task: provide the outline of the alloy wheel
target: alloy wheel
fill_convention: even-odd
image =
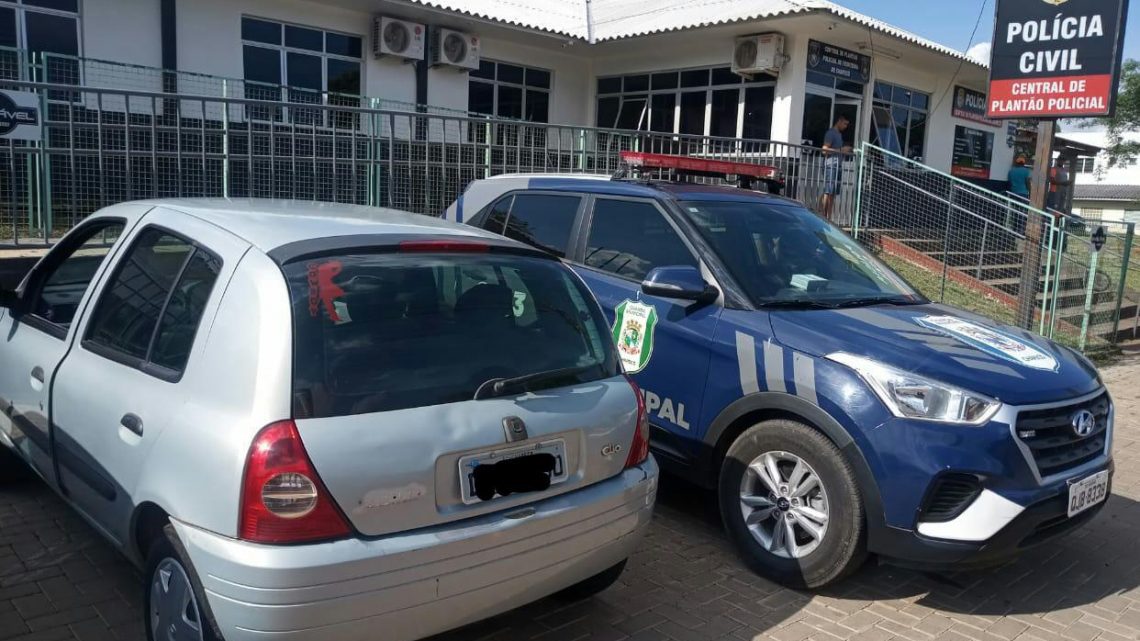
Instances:
[[[762,454],[750,463],[742,477],[740,489],[740,505],[745,524],[756,541],[767,551],[782,558],[799,559],[807,556],[817,549],[826,535],[830,516],[827,494],[821,479],[813,468],[797,455],[782,451],[770,451]]]

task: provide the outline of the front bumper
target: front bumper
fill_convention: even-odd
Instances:
[[[351,539],[313,545],[265,546],[229,539],[175,520],[175,528],[203,584],[212,613],[227,641],[278,640],[402,640],[426,637],[521,606],[601,572],[628,557],[649,524],[657,489],[658,469],[652,456],[645,464],[587,488],[516,509],[430,529],[372,539]]]
[[[1070,518],[1067,513],[1069,480],[1076,481],[1105,470],[1109,472],[1109,495],[1111,491],[1114,465],[1110,459],[1088,471],[1042,489],[1038,498],[1024,506],[1002,499],[1008,504],[996,504],[995,510],[986,505],[988,513],[980,516],[987,522],[985,528],[993,527],[994,521],[1002,524],[983,539],[971,540],[940,538],[923,534],[924,527],[916,531],[887,527],[879,547],[889,551],[880,553],[884,560],[895,564],[926,569],[964,569],[998,564],[1023,551],[1072,531],[1088,523],[1102,509],[1109,499]],[[969,532],[969,519],[959,533]]]

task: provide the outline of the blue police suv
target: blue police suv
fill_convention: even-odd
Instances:
[[[608,314],[621,360],[641,388],[651,421],[653,450],[662,468],[717,490],[723,522],[744,560],[757,572],[794,587],[819,587],[844,577],[872,553],[894,562],[933,569],[994,563],[1088,522],[1105,503],[1112,476],[1113,403],[1092,363],[1069,348],[958,309],[932,303],[841,231],[792,200],[744,189],[679,182],[622,180],[599,176],[515,175],[475,181],[448,211],[447,217],[515,238],[564,258],[584,280]]]

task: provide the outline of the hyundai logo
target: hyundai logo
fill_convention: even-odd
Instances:
[[[1080,410],[1072,415],[1071,420],[1071,426],[1075,434],[1079,437],[1083,438],[1092,434],[1096,428],[1096,418],[1092,412],[1088,410]]]

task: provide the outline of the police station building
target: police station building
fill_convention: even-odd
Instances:
[[[1014,133],[1007,123],[985,119],[987,68],[958,51],[824,0],[368,0],[0,0],[0,71],[14,52],[49,52],[78,58],[82,85],[191,94],[202,79],[225,78],[312,91],[366,96],[396,103],[545,123],[820,144],[828,127],[842,114],[852,122],[844,137],[854,147],[864,140],[962,177],[1003,181],[1013,158]],[[138,74],[116,71],[112,82],[109,63],[137,65]],[[230,96],[250,92],[236,82]],[[267,91],[253,98],[280,97],[280,92]]]

